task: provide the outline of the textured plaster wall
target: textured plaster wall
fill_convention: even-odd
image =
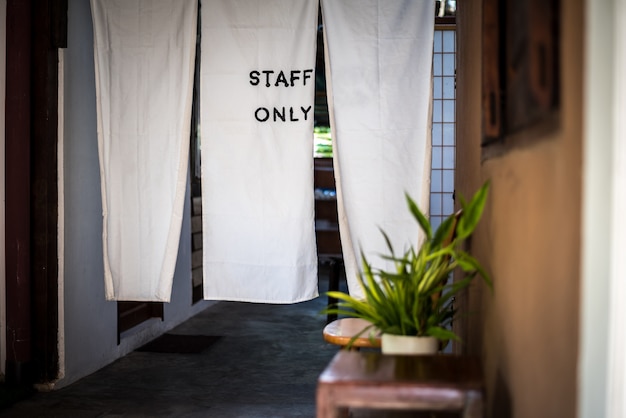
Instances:
[[[491,193],[483,220],[471,243],[471,249],[493,275],[494,293],[479,285],[473,287],[464,301],[471,314],[464,322],[466,333],[462,351],[480,355],[484,364],[489,416],[501,418],[576,417],[576,392],[579,314],[582,167],[582,82],[583,36],[582,1],[561,3],[561,67],[559,79],[562,100],[560,113],[546,128],[526,130],[509,139],[514,141],[531,139],[530,144],[510,150],[503,155],[483,160],[481,153],[481,0],[471,0],[459,5],[458,36],[459,47],[457,91],[457,191],[468,196],[487,179],[491,180]]]

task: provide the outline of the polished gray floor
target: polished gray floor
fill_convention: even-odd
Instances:
[[[166,354],[135,351],[97,372],[65,388],[49,393],[39,393],[0,412],[0,416],[15,417],[214,417],[219,418],[238,417],[314,417],[316,379],[338,349],[326,343],[321,336],[326,317],[319,313],[326,303],[326,297],[322,296],[312,301],[290,305],[277,305],[225,302],[219,302],[174,329],[169,333],[196,335],[218,335],[223,337],[200,354]],[[320,291],[324,291],[328,281],[321,280]]]

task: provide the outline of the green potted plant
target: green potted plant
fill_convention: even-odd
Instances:
[[[409,209],[422,230],[425,237],[421,245],[409,248],[403,255],[396,255],[386,233],[381,230],[390,252],[382,257],[393,262],[395,269],[391,271],[373,268],[362,253],[362,271],[358,277],[364,291],[364,299],[358,299],[339,291],[327,292],[328,296],[337,299],[338,303],[325,309],[323,313],[332,313],[344,316],[362,318],[371,324],[354,336],[352,341],[369,330],[382,333],[382,353],[401,353],[404,349],[395,347],[396,339],[413,346],[425,343],[428,348],[416,348],[418,352],[436,352],[441,343],[460,339],[449,327],[457,312],[450,302],[453,297],[469,285],[476,275],[480,275],[491,289],[491,281],[487,273],[476,259],[463,249],[463,244],[472,234],[482,215],[488,192],[489,184],[485,183],[468,203],[461,198],[461,210],[445,219],[434,232],[428,220],[408,194],[406,198]],[[450,281],[450,274],[458,268],[464,276]]]

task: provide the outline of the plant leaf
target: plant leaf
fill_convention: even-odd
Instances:
[[[426,334],[434,337],[441,340],[453,340],[460,341],[460,339],[455,333],[450,330],[437,326],[432,326],[427,329]]]
[[[432,246],[437,247],[443,245],[445,239],[452,235],[453,231],[456,221],[456,215],[452,214],[445,219],[438,227],[432,240]]]
[[[348,343],[346,344],[345,349],[350,350],[352,347],[355,341],[363,334],[367,331],[375,327],[373,324],[369,325],[359,332],[352,336]],[[370,340],[373,340],[373,336],[370,336]]]
[[[432,229],[430,223],[424,214],[420,210],[417,205],[409,195],[405,193],[406,198],[408,206],[411,212],[423,231],[424,231],[426,235],[426,239],[430,241],[432,238]]]
[[[463,251],[458,251],[457,255],[456,260],[461,268],[466,272],[477,271],[491,290],[493,290],[493,285],[491,279],[489,275],[479,262],[474,257]]]
[[[336,291],[327,292],[328,296],[336,299],[337,303],[327,308],[322,312],[361,318],[368,321],[381,332],[403,335],[431,335],[445,341],[458,338],[449,328],[456,312],[450,300],[470,284],[478,273],[491,288],[491,279],[476,258],[461,249],[463,240],[473,232],[484,210],[489,183],[487,181],[468,203],[460,199],[463,210],[460,214],[448,217],[433,234],[432,226],[407,193],[405,195],[411,212],[428,239],[424,240],[419,247],[411,246],[402,254],[394,254],[390,239],[381,228],[389,253],[381,255],[383,259],[393,263],[396,268],[387,270],[372,267],[361,250],[362,269],[357,278],[364,291],[364,299],[357,299],[345,293]],[[458,267],[466,273],[457,281],[450,281],[450,273]]]
[[[456,230],[458,239],[462,240],[470,236],[473,232],[482,215],[488,194],[489,186],[489,182],[485,182],[481,188],[477,191],[470,202],[463,205],[463,211],[459,219]]]
[[[379,229],[383,236],[387,246],[391,255],[391,257],[395,257],[394,251],[390,240],[388,236],[385,231],[380,228]]]

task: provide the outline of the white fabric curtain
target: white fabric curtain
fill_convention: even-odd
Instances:
[[[334,151],[335,175],[337,184],[339,223],[349,291],[353,296],[362,297],[363,292],[356,278],[361,266],[361,250],[375,267],[389,267],[378,255],[389,253],[379,228],[388,233],[396,254],[419,242],[419,229],[406,206],[405,191],[415,200],[423,211],[427,212],[430,180],[430,149],[432,56],[434,25],[434,1],[428,0],[321,0],[326,44],[326,76]]]
[[[289,303],[307,300],[317,296],[317,263],[314,222],[313,169],[313,126],[314,80],[318,0],[203,0],[201,6],[201,133],[202,139],[203,271],[205,299],[277,303]]]
[[[187,178],[193,75],[197,18],[197,0],[91,0],[94,34],[99,150],[103,212],[103,237],[106,298],[110,300],[169,301],[180,235]]]

